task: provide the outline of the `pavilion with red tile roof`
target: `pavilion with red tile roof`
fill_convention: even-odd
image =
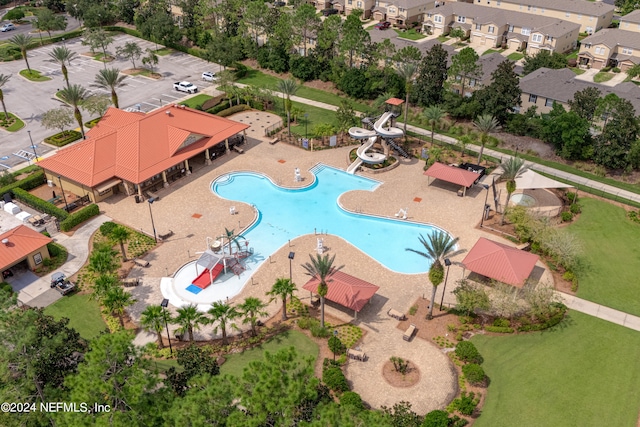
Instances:
[[[29,268],[33,270],[43,263],[43,259],[51,258],[46,245],[54,240],[24,225],[20,225],[0,235],[0,271],[4,271],[17,264],[26,260]]]
[[[326,280],[328,289],[326,299],[348,308],[354,310],[356,318],[358,313],[375,294],[380,287],[340,271],[336,271]],[[302,288],[316,294],[320,282],[318,278],[314,277],[307,282]]]
[[[480,175],[476,173],[454,166],[447,165],[437,162],[436,162],[428,168],[423,174],[429,177],[431,177],[456,184],[463,187],[463,195],[466,195],[466,189],[470,187],[479,179]]]
[[[143,198],[143,191],[161,186],[168,186],[168,179],[177,174],[189,174],[189,160],[202,156],[206,164],[210,164],[212,153],[229,151],[229,139],[245,131],[250,126],[183,106],[171,104],[148,113],[129,112],[110,107],[99,122],[87,132],[87,139],[60,150],[54,155],[40,161],[39,165],[44,169],[48,179],[56,184],[63,179],[65,189],[81,196],[88,194],[92,201],[99,201],[117,192],[123,192]]]

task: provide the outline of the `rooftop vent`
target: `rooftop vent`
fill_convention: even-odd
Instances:
[[[1,240],[2,244],[7,245],[9,244],[9,240],[10,239],[6,238]]]

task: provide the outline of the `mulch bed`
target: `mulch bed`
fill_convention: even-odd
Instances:
[[[392,386],[401,388],[406,387],[410,387],[416,384],[420,379],[420,372],[416,365],[414,365],[412,361],[408,361],[407,373],[403,374],[395,370],[393,362],[387,361],[383,367],[382,375],[386,382]]]

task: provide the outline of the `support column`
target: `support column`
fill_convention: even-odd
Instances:
[[[123,181],[123,186],[128,197],[132,195],[131,189],[128,182],[127,181]]]
[[[229,143],[229,139],[227,139],[229,138],[225,139],[225,144],[226,154],[229,154],[230,152]]]
[[[205,165],[211,165],[212,162],[211,161],[210,156],[209,149],[208,147],[205,151]]]
[[[164,184],[163,183],[164,188],[170,187],[167,179],[166,171],[163,170],[162,173],[162,177]]]
[[[141,200],[144,200],[144,197],[142,193],[141,186],[142,185],[138,184],[138,194]]]
[[[184,162],[185,166],[186,175],[190,175],[191,173],[189,169],[189,163],[187,158]]]

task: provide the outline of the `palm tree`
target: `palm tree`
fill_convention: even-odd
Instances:
[[[235,229],[230,230],[225,227],[225,235],[221,237],[228,239],[229,245],[229,253],[232,254],[232,243],[235,243],[236,246],[239,253],[241,251],[241,247],[239,242],[242,238],[242,240],[247,240],[243,236],[235,234]]]
[[[89,258],[89,270],[98,274],[106,274],[114,272],[117,267],[117,263],[115,257],[116,252],[109,247],[105,246],[93,249]]]
[[[441,122],[445,115],[445,110],[436,104],[432,106],[428,107],[424,110],[423,114],[426,119],[431,127],[431,144],[433,147],[434,141],[434,134],[436,126]]]
[[[101,301],[110,290],[118,285],[118,278],[114,274],[104,273],[98,276],[94,281],[93,292],[90,296],[90,299],[99,300]]]
[[[291,298],[293,294],[297,289],[296,285],[288,278],[278,278],[269,292],[265,293],[270,296],[271,296],[273,300],[279,297],[282,299],[282,320],[287,320],[286,307],[286,301],[287,297]]]
[[[239,305],[240,312],[243,317],[243,324],[249,323],[251,327],[252,335],[255,336],[257,335],[256,329],[256,325],[259,317],[265,317],[268,313],[264,310],[267,306],[264,302],[259,299],[255,297],[247,297],[242,304]]]
[[[324,327],[324,300],[328,292],[327,280],[336,272],[343,268],[345,266],[334,267],[333,265],[335,258],[335,254],[330,258],[328,254],[322,255],[316,253],[316,257],[310,255],[311,262],[307,262],[301,266],[306,270],[306,274],[319,280],[319,284],[317,289],[317,293],[321,301],[321,327]]]
[[[32,43],[33,39],[32,37],[26,34],[18,34],[8,40],[15,45],[20,49],[22,56],[26,63],[29,73],[31,73],[31,71],[27,57],[27,50],[30,44]]]
[[[403,62],[396,65],[396,70],[398,74],[405,82],[405,96],[406,94],[404,117],[404,130],[405,136],[407,133],[408,110],[409,104],[409,99],[415,77],[418,70],[417,64],[413,62]]]
[[[83,139],[86,138],[85,135],[84,126],[82,116],[79,107],[82,102],[89,94],[87,90],[80,85],[74,84],[60,91],[59,95],[62,100],[74,108],[74,115],[79,125]]]
[[[49,61],[59,64],[61,66],[61,70],[67,86],[68,88],[69,84],[68,71],[65,63],[70,63],[78,55],[74,52],[65,47],[56,47],[49,53],[50,59]]]
[[[205,324],[207,320],[206,316],[198,310],[196,305],[192,304],[187,305],[187,306],[177,309],[178,316],[174,320],[181,328],[182,333],[188,332],[190,342],[194,341],[193,333],[194,329],[199,329],[200,325]]]
[[[101,88],[110,91],[112,102],[115,108],[119,108],[118,99],[116,89],[126,85],[124,82],[127,76],[123,75],[119,76],[119,69],[114,68],[100,70],[95,77],[94,82],[91,86]]]
[[[111,287],[105,295],[102,302],[108,314],[116,313],[119,319],[121,325],[124,329],[124,322],[123,317],[125,308],[135,303],[136,301],[131,294],[127,292],[121,287]]]
[[[431,263],[429,270],[429,279],[432,284],[432,293],[430,303],[429,312],[427,317],[429,320],[433,318],[433,309],[435,302],[435,298],[437,286],[444,280],[444,268],[442,263],[445,258],[453,254],[458,238],[453,238],[447,233],[443,231],[438,231],[428,235],[426,240],[421,234],[419,240],[425,251],[406,248],[407,251],[411,251],[428,259]]]
[[[231,321],[241,315],[234,307],[228,304],[217,301],[213,303],[211,310],[209,308],[208,314],[212,317],[209,323],[218,323],[213,330],[215,334],[221,329],[223,346],[228,344],[227,336],[227,326],[237,330],[239,329],[236,324]]]
[[[149,305],[141,314],[140,322],[144,330],[156,333],[158,342],[160,348],[164,348],[162,337],[162,332],[165,325],[165,313],[163,308],[159,305]]]
[[[529,168],[525,164],[525,160],[518,157],[510,157],[500,165],[503,171],[501,178],[502,180],[506,180],[507,198],[503,212],[501,223],[504,224],[505,216],[510,199],[513,193],[516,189],[516,184],[515,179],[516,179]]]
[[[112,229],[111,234],[110,232],[110,237],[119,243],[123,259],[123,261],[127,261],[127,259],[125,250],[124,243],[128,241],[129,237],[131,236],[131,232],[125,226],[118,225]]]
[[[8,82],[12,75],[8,75],[0,74],[0,102],[2,103],[2,107],[5,115],[5,119],[9,118],[8,117],[8,112],[7,114],[6,106],[4,100],[4,95],[2,89],[3,86]]]
[[[277,81],[277,90],[282,93],[283,97],[284,108],[287,115],[287,120],[288,132],[290,135],[290,121],[291,103],[290,97],[294,95],[298,89],[299,86],[295,80],[291,79]]]
[[[500,127],[499,123],[496,118],[489,114],[484,114],[477,117],[473,124],[477,127],[480,132],[481,136],[481,148],[479,153],[478,158],[477,164],[480,165],[481,160],[485,145],[487,140],[488,134],[497,131]]]

